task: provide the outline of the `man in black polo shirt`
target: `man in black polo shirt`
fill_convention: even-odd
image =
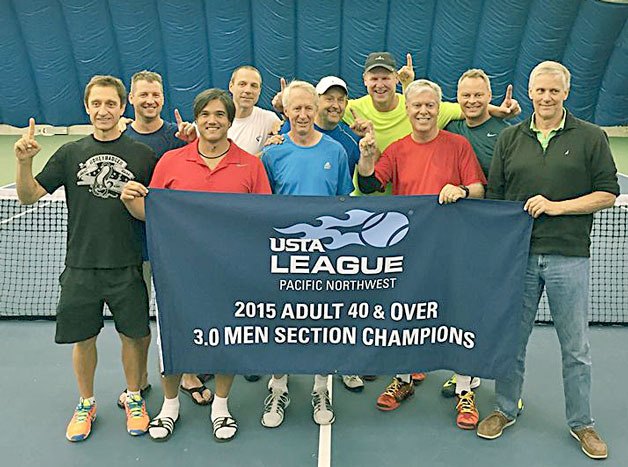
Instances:
[[[534,218],[529,260],[524,280],[524,298],[520,337],[516,365],[509,377],[496,381],[496,410],[478,425],[477,435],[486,439],[494,439],[502,435],[503,429],[515,423],[524,379],[526,346],[533,327],[539,300],[544,288],[548,297],[550,309],[561,347],[566,415],[571,435],[578,440],[584,453],[591,458],[602,459],[607,458],[607,446],[594,429],[590,405],[591,383],[591,360],[588,331],[590,231],[594,212],[612,206],[619,191],[615,166],[606,135],[599,127],[575,118],[563,106],[570,90],[570,72],[560,63],[548,61],[534,67],[529,80],[529,95],[534,107],[534,115],[519,124],[503,130],[496,145],[489,174],[488,198],[525,201],[524,209]]]
[[[94,376],[97,362],[96,339],[103,325],[103,303],[107,303],[112,313],[122,344],[122,360],[127,383],[127,396],[124,404],[127,416],[127,431],[134,436],[147,432],[149,420],[144,401],[140,394],[141,363],[143,358],[142,341],[149,333],[147,292],[142,277],[140,223],[131,216],[119,199],[124,184],[131,180],[148,184],[157,160],[154,153],[149,147],[121,134],[117,124],[125,109],[126,91],[120,79],[109,76],[94,76],[86,86],[84,104],[94,128],[94,134],[64,145],[55,152],[37,177],[32,175],[32,158],[41,150],[34,137],[35,119],[30,119],[28,132],[15,144],[15,155],[18,160],[16,182],[18,197],[23,204],[32,204],[48,193],[52,193],[61,186],[65,187],[68,211],[66,267],[60,278],[61,292],[56,317],[56,343],[74,343],[73,364],[80,396],[79,403],[67,428],[66,437],[69,441],[82,441],[90,435],[92,423],[96,417],[96,402],[94,396]]]

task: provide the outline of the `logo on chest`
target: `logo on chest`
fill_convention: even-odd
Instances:
[[[95,196],[101,198],[114,198],[119,197],[123,187],[128,181],[135,179],[133,173],[127,169],[127,163],[117,156],[106,154],[92,156],[86,161],[79,164],[79,170],[77,173],[77,186],[88,186],[91,193]]]

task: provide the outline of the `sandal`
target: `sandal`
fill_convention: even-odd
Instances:
[[[173,419],[170,417],[164,416],[166,417],[157,417],[150,421],[148,429],[148,432],[152,440],[159,442],[165,442],[170,438],[174,431],[176,424],[180,417],[177,417],[177,419]],[[166,435],[162,437],[156,437],[154,433],[150,431],[153,429],[162,429],[166,431]]]
[[[121,392],[121,393],[118,399],[117,404],[119,408],[124,409],[124,404],[126,400],[126,389]],[[145,396],[152,388],[151,384],[149,382],[146,387],[140,390],[140,393],[143,399]]]
[[[179,390],[189,395],[193,402],[198,405],[202,406],[206,406],[212,403],[214,398],[214,394],[204,385],[192,388],[186,388],[181,385]],[[210,396],[209,400],[203,400],[203,394],[205,390],[210,391]],[[193,396],[197,393],[200,398],[200,400]]]
[[[214,374],[197,374],[198,379],[203,383],[205,383],[210,380],[214,378]]]
[[[236,436],[238,427],[237,423],[235,419],[231,417],[218,417],[212,422],[213,426],[213,433],[214,439],[218,442],[227,442],[231,440]],[[223,429],[226,428],[236,429],[231,436],[227,438],[222,438],[217,436],[219,430]]]

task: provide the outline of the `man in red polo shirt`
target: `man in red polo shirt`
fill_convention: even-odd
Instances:
[[[195,191],[270,194],[271,190],[264,167],[258,158],[242,150],[226,136],[235,116],[235,107],[229,94],[219,89],[210,89],[200,93],[194,100],[194,116],[199,135],[197,140],[181,148],[169,151],[158,161],[149,187]],[[160,413],[150,422],[149,433],[154,440],[163,441],[170,438],[179,415],[178,391],[181,375],[162,376],[164,400]],[[216,375],[216,387],[211,412],[214,438],[218,441],[228,441],[237,434],[237,423],[228,410],[227,401],[234,375]],[[129,182],[124,187],[121,198],[132,215],[141,220],[145,220],[144,198],[149,190],[138,182]]]
[[[392,194],[397,195],[438,195],[440,204],[453,203],[465,197],[483,198],[486,180],[473,149],[465,137],[438,129],[437,120],[442,93],[438,85],[427,80],[415,80],[405,89],[406,113],[412,127],[412,133],[388,146],[380,157],[373,135],[369,133],[360,142],[361,155],[358,164],[358,188],[364,193],[383,191],[388,183],[392,181]],[[377,399],[377,408],[387,411],[397,409],[401,402],[415,393],[410,374],[398,374]],[[479,418],[471,392],[467,397],[460,397],[457,407],[459,425],[464,422],[475,427]]]

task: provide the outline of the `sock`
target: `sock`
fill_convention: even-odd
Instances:
[[[174,397],[176,398],[170,399],[165,398],[160,412],[155,418],[160,418],[169,417],[175,421],[178,419],[179,413],[179,409],[180,405],[178,396]],[[154,427],[149,428],[151,438],[158,439],[164,438],[168,435],[168,431],[164,428]]]
[[[231,417],[228,407],[228,397],[223,398],[215,395],[211,410],[211,418],[212,424],[217,418],[224,417]],[[237,430],[236,428],[226,427],[222,427],[215,432],[215,436],[220,439],[228,439],[232,438],[235,434]]]
[[[94,405],[96,401],[94,396],[93,396],[89,398],[84,398],[80,397],[80,402],[81,404],[86,402],[89,403],[90,407]]]
[[[398,379],[405,383],[410,383],[411,381],[411,374],[397,374],[396,377]]]
[[[458,395],[462,395],[463,392],[471,392],[471,376],[457,375],[456,376],[456,386],[455,393]]]
[[[127,397],[131,397],[132,398],[133,396],[137,396],[141,398],[141,393],[138,389],[138,391],[130,391],[127,387]]]
[[[328,376],[326,375],[315,375],[314,380],[314,384],[313,391],[323,391],[327,390],[327,384]]]
[[[280,378],[276,378],[275,376],[271,376],[271,378],[269,382],[269,389],[273,390],[275,389],[280,390],[283,392],[288,392],[288,386],[287,388],[288,380],[288,375],[284,375]]]

